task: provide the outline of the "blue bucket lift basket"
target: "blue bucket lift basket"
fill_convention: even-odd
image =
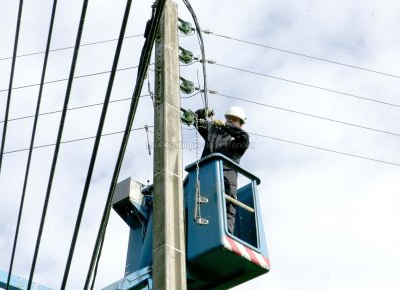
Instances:
[[[188,289],[226,289],[242,283],[269,271],[270,267],[259,203],[257,192],[257,186],[260,182],[259,178],[250,173],[228,158],[221,154],[216,153],[205,157],[199,161],[197,170],[197,163],[190,164],[185,168],[188,174],[184,181],[184,187],[186,218],[188,282]],[[229,197],[225,195],[223,169],[224,165],[237,170],[239,176],[244,177],[247,181],[244,185],[238,184],[235,223],[235,230],[233,234],[228,232],[226,218],[226,202]],[[196,194],[197,173],[201,191]]]

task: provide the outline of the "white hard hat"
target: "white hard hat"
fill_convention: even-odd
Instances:
[[[243,109],[237,106],[231,106],[227,111],[225,115],[225,117],[229,116],[233,116],[239,118],[242,122],[244,124],[246,120],[246,115]]]

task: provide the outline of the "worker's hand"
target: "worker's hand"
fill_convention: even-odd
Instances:
[[[225,122],[224,122],[221,120],[216,119],[216,120],[213,121],[213,124],[216,126],[220,127],[225,126]]]

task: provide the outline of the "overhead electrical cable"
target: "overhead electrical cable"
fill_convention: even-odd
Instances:
[[[400,105],[379,100],[365,97],[352,94],[344,92],[323,87],[305,83],[291,80],[262,73],[256,72],[241,68],[237,68],[235,67],[217,63],[214,63],[214,65],[234,70],[248,73],[261,76],[270,78],[295,84],[321,90],[326,91],[333,93],[347,96],[372,102],[381,104],[400,108]]]
[[[84,78],[89,77],[106,74],[110,73],[112,71],[101,71],[103,72],[98,72],[87,74],[76,76],[74,76],[74,79]],[[25,88],[39,86],[40,84],[41,83],[36,83],[34,84],[29,84],[12,88],[12,90],[22,89]],[[44,84],[48,84],[66,81],[70,80],[67,78],[62,78],[64,79],[60,79],[44,82]],[[128,67],[117,69],[117,71],[121,71],[135,69],[139,66],[130,66]],[[9,90],[9,89],[1,89],[0,92],[10,91]]]
[[[382,133],[396,136],[400,136],[400,134],[398,133],[388,131],[369,127],[357,124],[346,122],[312,114],[281,107],[271,105],[242,98],[232,96],[215,92],[214,93],[215,95],[238,100],[245,102],[267,107],[274,109],[280,110],[311,117],[338,123],[345,125],[351,126]],[[69,111],[82,109],[90,107],[99,106],[104,104],[102,103],[96,103],[92,104],[68,108]],[[10,118],[9,122],[23,119],[35,117],[35,115],[29,115],[16,118]],[[131,97],[119,99],[113,100],[112,99],[109,103],[121,102],[131,100]],[[48,115],[62,112],[62,110],[56,110],[39,114],[39,116]],[[22,151],[26,151],[29,149],[17,149],[19,150],[3,152],[6,154]],[[198,93],[192,95],[187,97],[180,97],[183,99],[193,97]],[[142,95],[139,97],[145,97],[150,95]],[[42,146],[34,147],[35,148],[39,148]]]
[[[70,111],[83,109],[98,106],[100,106],[104,104],[103,102],[99,103],[96,103],[85,105],[73,107],[68,108],[67,111]],[[21,120],[35,117],[37,115],[27,115],[25,116],[11,118],[8,120],[9,122]],[[63,111],[61,110],[54,110],[56,111],[51,111],[37,114],[40,116],[50,115],[53,114],[60,113]],[[109,101],[110,105],[112,103],[122,102],[131,100],[131,97],[127,98],[126,98],[111,100]],[[146,94],[148,95],[142,95],[139,97],[146,97],[151,95]],[[0,121],[0,123],[4,122],[5,121]]]
[[[87,43],[85,44],[81,44],[80,47],[89,46],[100,44],[104,43],[117,41],[119,39],[107,39],[109,40],[105,40]],[[16,57],[18,58],[36,55],[43,54],[46,52],[44,51],[37,51],[39,52],[35,52],[18,55]],[[73,46],[67,46],[69,47],[64,47],[50,50],[50,52],[54,52],[59,51],[72,49],[75,47]],[[141,36],[143,36],[143,34],[140,34],[136,35],[132,35],[124,37],[124,39],[140,37]],[[0,58],[0,61],[11,59],[13,57],[3,57],[5,58]]]
[[[89,0],[84,0],[83,3],[82,8],[76,40],[70,71],[66,92],[63,109],[62,113],[53,157],[47,189],[43,207],[41,220],[36,243],[35,250],[30,272],[27,289],[31,288],[33,277],[37,259],[38,253],[40,246],[41,238],[44,226],[52,185],[56,167],[61,140],[69,101],[77,60],[79,52],[79,48],[84,25],[85,21],[85,17],[88,5]]]
[[[261,106],[268,107],[274,109],[285,111],[310,117],[316,118],[324,120],[341,124],[349,126],[351,126],[363,129],[377,132],[396,136],[400,137],[400,133],[396,133],[388,131],[373,128],[361,125],[351,123],[333,119],[312,114],[302,112],[294,110],[276,106],[270,105],[263,103],[250,100],[242,98],[230,96],[225,94],[215,93],[215,95],[216,95],[232,99],[239,100],[245,102],[250,103]]]
[[[396,78],[400,78],[400,76],[393,74],[376,70],[370,69],[363,67],[348,64],[334,60],[313,56],[307,54],[289,50],[275,47],[258,43],[251,41],[245,40],[230,36],[216,33],[211,31],[207,29],[202,30],[205,34],[240,42],[251,45],[265,48],[285,53],[299,56],[316,60],[334,64],[351,68],[365,71],[382,75]],[[97,41],[83,44],[82,43],[81,47],[86,46],[90,46],[104,43],[117,41],[119,39],[115,38],[111,39]],[[46,53],[43,51],[35,52],[17,55],[17,58],[35,55],[42,54]],[[50,50],[52,52],[66,50],[74,48],[73,46],[69,46]],[[134,35],[126,36],[125,39],[139,37],[144,35],[142,34],[138,34]],[[12,55],[11,57],[6,57],[0,58],[0,61],[12,59]],[[186,36],[185,34],[180,36]]]
[[[61,144],[65,144],[78,142],[88,140],[93,139],[97,136],[91,136],[89,137],[85,137],[74,139],[63,141],[62,140]],[[28,148],[22,148],[20,149],[11,150],[3,153],[5,154],[3,155],[27,151],[30,149]],[[56,144],[54,143],[50,143],[52,144],[46,144],[34,146],[33,149],[37,149],[55,146]],[[126,132],[124,131],[115,131],[117,132],[113,132],[102,134],[102,137],[110,136],[120,134]],[[135,128],[131,130],[131,132],[134,131],[145,129],[145,127],[138,127],[140,128]],[[148,126],[149,128],[154,126]]]
[[[326,151],[334,153],[338,153],[342,155],[346,155],[352,157],[359,157],[356,155],[349,153],[342,152],[306,144],[279,138],[275,137],[252,132],[248,132],[249,134],[261,137],[263,137],[288,143],[305,147]],[[89,136],[91,137],[86,137],[68,140],[61,142],[61,144],[65,144],[79,142],[93,139],[97,136]],[[397,165],[397,163],[389,161],[378,160],[371,157],[364,156],[360,156],[359,158],[393,165]],[[4,154],[12,154],[29,150],[29,148],[24,148],[5,152]],[[57,145],[54,143],[50,143],[52,144],[47,144],[36,146],[35,145],[34,149],[38,149],[42,148],[51,147]],[[124,133],[126,131],[118,131],[114,132],[107,133],[102,135],[103,137],[115,135]],[[145,130],[145,126],[142,127],[134,128],[130,132],[141,130]],[[195,130],[195,128],[189,128],[183,127],[183,129],[188,130]],[[149,130],[147,131],[153,134],[153,131]],[[155,126],[148,126],[149,129]]]
[[[396,107],[400,107],[400,105],[379,100],[361,96],[345,92],[335,90],[309,84],[295,81],[289,79],[277,77],[270,75],[252,71],[240,68],[219,64],[213,61],[214,62],[208,62],[216,65],[226,68],[240,71],[257,75],[271,78],[296,84],[309,87],[334,93],[348,96],[368,101]],[[99,72],[88,74],[77,76],[74,78],[79,78],[90,77],[98,75],[110,73],[110,71],[102,71],[104,72]],[[13,88],[13,90],[20,89],[37,86],[41,85],[37,83],[35,84],[30,84]],[[45,82],[45,84],[60,82],[68,80],[69,79],[60,79],[56,80]],[[123,68],[116,70],[119,71],[128,70],[137,68],[137,66],[131,66]],[[0,92],[4,92],[10,89],[1,89]],[[5,121],[0,121],[1,123]]]
[[[249,132],[249,134],[256,136],[267,138],[283,142],[301,146],[310,148],[324,151],[338,154],[353,157],[371,161],[386,164],[397,166],[400,166],[400,163],[391,162],[364,156],[339,151],[325,148],[306,144],[284,139],[274,137],[265,135],[262,134]]]
[[[269,49],[294,55],[312,59],[325,62],[334,64],[351,68],[365,71],[386,76],[397,78],[400,78],[400,76],[376,70],[374,70],[370,69],[341,62],[313,56],[297,52],[279,48],[267,45],[260,44],[255,42],[243,40],[238,38],[233,37],[212,32],[213,31],[206,30],[202,30],[205,34],[217,36],[223,38],[232,40],[248,44]]]
[[[20,0],[19,4],[17,20],[16,30],[14,42],[13,54],[11,68],[9,83],[9,89],[7,98],[5,114],[4,121],[0,151],[0,177],[1,175],[2,162],[3,160],[3,155],[5,144],[7,130],[8,120],[9,111],[11,102],[11,90],[13,83],[15,67],[17,51],[18,47],[19,34],[20,30],[22,14],[23,6],[23,0]]]
[[[329,91],[359,98],[391,106],[399,107],[399,105],[381,101],[374,99],[364,97],[360,96],[356,96],[349,93],[333,91],[328,89]],[[222,66],[233,69],[247,72],[263,76],[272,77],[272,76],[262,74],[237,68],[225,66],[226,65],[215,64]],[[103,71],[105,72],[99,72],[74,77],[77,78],[89,77],[97,75],[110,73],[110,71]],[[17,87],[13,88],[14,90],[29,87],[35,86],[39,86],[41,84],[29,84],[31,85],[26,85],[21,87]],[[12,121],[26,118],[33,117],[33,115],[29,115],[31,116],[27,116],[16,118],[12,118],[8,119],[8,122]],[[137,68],[137,66],[132,66],[124,68],[118,69],[118,71],[127,70]],[[69,79],[58,79],[60,80],[56,80],[43,83],[47,84],[51,83],[65,81]],[[52,112],[47,112],[49,113],[43,113],[39,115],[44,115],[54,113]],[[194,96],[195,95],[191,95],[186,97],[180,97],[183,98],[190,98]],[[300,84],[307,85],[312,87],[316,86],[305,84],[306,83],[302,83]],[[69,109],[72,110],[80,108],[81,107],[78,107],[74,108]],[[286,81],[295,82],[290,80],[284,79]],[[0,90],[0,92],[2,91],[6,91],[9,89],[4,89],[6,90]],[[123,100],[127,100],[131,98],[125,98],[127,99],[121,99]],[[4,122],[4,120],[3,119],[0,123]],[[320,89],[325,89],[323,88],[317,87]],[[92,106],[96,105],[98,104],[92,104],[94,105]],[[109,102],[113,102],[115,101],[111,101]],[[93,105],[89,105],[87,106],[91,106]],[[53,112],[57,112],[59,111],[55,111]]]
[[[105,96],[103,107],[99,123],[91,157],[83,192],[76,222],[68,256],[61,287],[61,290],[65,289],[72,260],[75,249],[77,239],[88,194],[93,174],[95,164],[99,147],[103,129],[106,118],[109,103],[115,78],[119,60],[123,44],[125,32],[129,17],[132,0],[127,0],[124,14],[120,30],[120,34],[118,40],[114,58]]]
[[[8,289],[10,284],[11,278],[15,255],[19,232],[19,231],[24,204],[26,192],[27,185],[29,174],[33,148],[35,140],[37,125],[39,114],[42,96],[44,80],[45,80],[48,59],[50,47],[55,16],[57,4],[57,0],[54,0],[53,2],[51,18],[50,22],[45,54],[42,71],[40,86],[38,95],[35,115],[31,138],[30,145],[24,179],[23,187],[20,204],[15,233],[10,264],[9,269],[6,289]]]
[[[138,71],[137,78],[134,90],[126,127],[121,144],[108,195],[104,209],[100,227],[98,233],[89,268],[85,283],[84,289],[88,289],[94,267],[97,269],[100,258],[108,221],[111,209],[111,205],[114,192],[117,181],[122,164],[129,138],[129,134],[132,127],[139,100],[139,98],[148,69],[155,38],[160,22],[163,10],[166,0],[158,0],[153,6],[153,12],[150,24],[149,34],[148,34],[142,50]],[[92,289],[94,286],[97,270],[93,276],[91,287]]]

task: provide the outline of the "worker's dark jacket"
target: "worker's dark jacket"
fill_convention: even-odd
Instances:
[[[225,126],[219,127],[210,124],[198,125],[198,130],[200,134],[205,140],[205,144],[203,152],[201,157],[204,157],[213,153],[220,153],[231,159],[235,162],[239,164],[240,163],[240,159],[249,146],[249,137],[247,133],[239,127],[231,124],[226,124]],[[229,170],[227,166],[224,165],[224,171]],[[236,181],[231,180],[236,186]]]
[[[220,153],[231,159],[237,163],[240,164],[240,159],[249,146],[249,136],[247,132],[235,125],[230,124],[220,127],[215,126],[209,123],[198,124],[198,131],[205,141],[204,151],[203,149],[202,158],[213,153]],[[237,172],[224,165],[224,176],[229,179],[229,184],[236,186],[237,184]],[[195,112],[201,117],[201,109]],[[236,191],[234,195],[236,198]]]

